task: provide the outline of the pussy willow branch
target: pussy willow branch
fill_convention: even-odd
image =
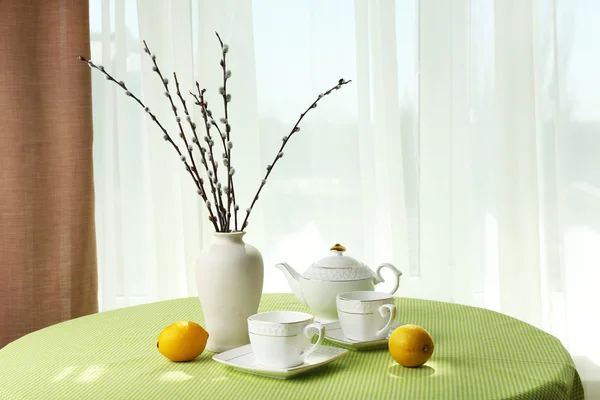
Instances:
[[[225,139],[217,123],[212,118],[212,112],[207,106],[207,109],[208,117],[212,119],[208,122],[216,128],[223,141],[224,148],[226,148],[226,145],[224,141]],[[201,104],[200,98],[194,93],[190,91],[190,95],[194,97],[196,104],[196,105],[200,106]]]
[[[153,64],[153,71],[157,73],[165,90],[165,96],[168,98],[178,126],[180,134],[179,135],[183,140],[191,162],[193,167],[192,171],[196,173],[195,174],[198,181],[200,178],[199,173],[196,167],[195,161],[191,152],[185,135],[183,129],[178,113],[168,86],[168,80],[163,76],[159,67],[156,61],[156,56],[152,54],[145,40],[143,42],[145,51],[151,59]]]
[[[214,126],[217,130],[224,150],[225,159],[227,159],[227,151],[226,136],[222,132],[218,124],[212,117],[212,111],[208,108],[208,104],[203,96],[205,89],[200,90],[198,82],[196,82],[198,93],[203,95],[201,98],[193,92],[189,93],[194,97],[196,104],[202,107],[202,104],[206,104],[202,112],[203,119],[206,114],[205,124],[207,124],[206,129],[210,129],[210,126]],[[208,118],[211,118],[209,122]]]
[[[226,218],[223,209],[222,195],[218,175],[218,169],[213,156],[213,151],[212,149],[214,144],[209,130],[207,130],[204,139],[207,144],[209,153],[209,161],[211,162],[211,166],[209,167],[206,157],[206,152],[204,148],[201,149],[202,159],[204,165],[208,172],[210,181],[211,179],[213,197],[222,228],[222,232],[226,232]],[[201,105],[200,101],[196,100],[197,105]],[[200,141],[197,141],[199,147],[201,148]]]
[[[200,89],[198,82],[196,82],[197,92],[198,90],[198,95],[192,92],[188,92],[195,98],[195,104],[202,107],[202,115],[204,119],[206,125],[206,129],[208,132],[211,126],[212,126],[216,129],[221,140],[222,145],[224,150],[223,159],[223,163],[226,168],[226,173],[229,174],[230,173],[229,169],[232,167],[228,159],[227,147],[225,134],[222,132],[217,122],[212,118],[213,116],[212,111],[208,108],[208,104],[204,97],[205,89]],[[228,214],[223,206],[221,209],[224,215]],[[239,206],[236,205],[236,208],[239,209]],[[210,121],[207,119],[210,118]],[[225,194],[229,194],[228,192]]]
[[[223,79],[223,86],[220,92],[223,99],[225,120],[225,124],[227,140],[228,145],[225,150],[228,160],[231,166],[231,155],[232,149],[229,145],[230,141],[230,135],[231,127],[228,114],[228,104],[231,100],[231,95],[227,93],[227,82],[231,75],[231,72],[227,70],[226,63],[226,55],[229,49],[228,45],[224,44],[217,32],[215,32],[221,46],[222,56],[220,63],[222,69]],[[231,208],[232,202],[234,208],[235,230],[237,231],[238,226],[237,223],[237,211],[238,207],[236,207],[235,192],[233,178],[233,174],[228,172],[228,184],[229,188],[227,214],[227,227],[229,231],[231,219]]]
[[[77,56],[79,60],[87,63],[92,68],[96,69],[104,74],[107,80],[115,83],[125,91],[127,96],[132,97],[145,111],[150,117],[160,128],[164,135],[164,139],[170,143],[181,158],[183,155],[178,147],[174,142],[171,137],[155,115],[150,110],[136,95],[129,91],[126,85],[123,81],[118,81],[101,66],[97,65],[91,61],[82,56]],[[187,161],[183,161],[186,169],[194,181],[199,194],[205,202],[207,201],[206,192],[203,186],[202,181],[198,181]],[[206,204],[209,211],[210,216],[209,218],[218,232],[218,227],[215,221],[213,211],[209,204]]]
[[[283,150],[295,132],[300,131],[299,124],[310,110],[316,108],[319,101],[324,97],[328,95],[333,91],[339,89],[343,86],[351,82],[351,80],[340,79],[336,86],[319,95],[315,101],[302,113],[294,126],[288,135],[283,138],[280,148],[271,164],[267,166],[267,171],[252,201],[250,206],[246,211],[246,215],[242,225],[241,230],[243,231],[248,224],[248,220],[251,212],[271,172],[279,159],[283,158]]]
[[[208,121],[209,113],[212,114],[208,109],[208,104],[204,97],[205,89],[201,89],[198,82],[196,82],[196,87],[199,95],[194,95],[194,97],[201,108],[201,114],[204,121],[207,141],[209,145],[209,160],[211,161],[217,186],[218,194],[218,205],[223,221],[224,232],[228,232],[227,218],[222,197],[222,192],[218,180],[218,171],[217,164],[215,161],[213,148],[214,142],[210,132],[211,126]]]
[[[173,75],[176,87],[177,95],[181,102],[183,106],[186,118],[191,128],[193,133],[193,137],[192,141],[197,144],[201,154],[201,161],[207,172],[209,168],[205,158],[205,149],[202,145],[197,135],[196,124],[192,120],[187,107],[187,104],[181,93],[179,83],[177,76],[175,72],[173,72]],[[221,212],[219,212],[219,203],[216,196],[215,191],[212,191],[213,197],[214,202],[215,200],[215,206],[217,210],[217,214],[219,218],[219,222],[221,227],[221,231],[224,231],[225,224],[223,223],[225,222]],[[217,174],[216,167],[213,162],[214,173]],[[210,143],[206,144],[210,147]],[[190,152],[192,148],[190,145]]]
[[[197,180],[200,181],[199,171],[197,169],[191,148],[184,133],[178,113],[168,86],[168,80],[163,76],[159,67],[156,61],[156,56],[152,54],[145,40],[143,42],[145,51],[151,59],[153,64],[153,71],[157,73],[165,90],[165,96],[168,98],[178,126],[180,131],[180,136],[183,140],[190,159],[192,163],[193,171],[195,172]],[[211,192],[215,193],[215,185],[212,180],[209,179],[211,187]],[[208,173],[208,167],[205,162],[204,165]],[[221,230],[224,230],[225,226],[221,225]],[[181,159],[185,162],[185,157]],[[205,155],[201,152],[202,156]]]

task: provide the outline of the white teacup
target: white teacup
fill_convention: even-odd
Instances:
[[[248,324],[250,340],[256,361],[259,365],[276,368],[288,368],[303,364],[306,357],[313,352],[322,341],[325,335],[325,329],[319,322],[315,323],[312,315],[300,312],[282,311],[274,311],[255,314],[248,318]],[[312,346],[310,330],[316,330],[319,336],[317,342]]]
[[[339,294],[336,298],[337,308],[341,328],[343,333],[346,338],[356,341],[368,341],[384,339],[387,337],[388,331],[396,316],[396,309],[393,296],[387,293],[368,291],[357,291]]]

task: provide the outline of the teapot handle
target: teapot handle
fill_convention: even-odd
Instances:
[[[390,294],[394,294],[398,288],[399,287],[399,283],[400,277],[402,274],[394,265],[388,263],[384,263],[379,266],[376,271],[376,284],[384,282],[384,280],[381,274],[381,269],[386,268],[390,269],[395,275],[395,284],[391,291],[387,292]]]

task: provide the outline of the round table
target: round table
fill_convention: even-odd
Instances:
[[[396,298],[399,320],[406,323],[415,323],[429,330],[436,344],[433,356],[425,366],[418,368],[403,368],[393,361],[386,348],[366,351],[349,351],[346,356],[310,373],[285,381],[243,373],[211,360],[213,354],[207,351],[192,362],[176,363],[168,361],[156,349],[157,336],[164,327],[177,320],[204,321],[198,299],[194,297],[160,302],[99,313],[51,326],[23,337],[0,350],[0,399],[319,399],[583,399],[583,388],[570,355],[556,338],[528,324],[502,314],[479,308],[440,302],[407,298]],[[310,311],[290,294],[264,294],[258,311],[277,310]],[[336,346],[327,340],[323,344]]]

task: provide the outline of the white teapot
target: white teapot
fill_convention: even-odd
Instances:
[[[387,263],[381,264],[374,273],[369,267],[353,258],[342,254],[347,250],[344,246],[337,244],[330,249],[333,254],[314,263],[301,275],[286,263],[280,263],[275,266],[283,271],[292,290],[300,302],[307,305],[318,320],[323,321],[329,321],[338,320],[336,302],[336,296],[341,293],[353,291],[373,291],[376,285],[384,281],[380,273],[382,268],[388,268],[394,272],[395,280],[393,289],[388,293],[392,294],[398,289],[401,272],[391,264]]]

